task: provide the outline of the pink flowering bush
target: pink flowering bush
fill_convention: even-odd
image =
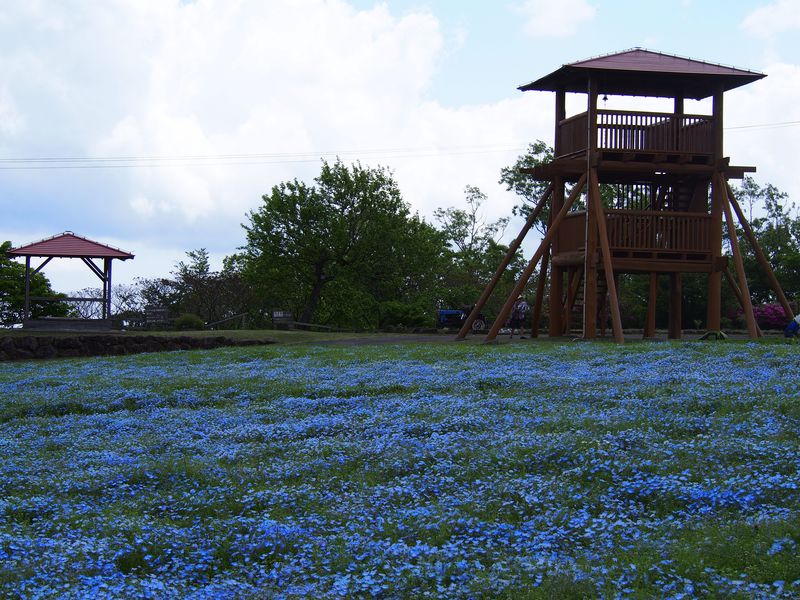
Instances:
[[[763,329],[782,329],[787,325],[790,320],[789,316],[785,314],[783,307],[780,304],[774,303],[764,304],[753,307],[754,316],[759,326]]]

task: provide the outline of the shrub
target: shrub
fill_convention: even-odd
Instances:
[[[753,310],[755,318],[759,326],[763,329],[778,329],[782,330],[790,320],[788,316],[781,305],[776,303],[771,303],[754,306]]]
[[[416,304],[408,304],[397,301],[387,301],[380,304],[380,314],[379,325],[381,329],[388,331],[401,331],[408,327],[419,327],[430,326],[432,319],[430,312],[426,308]]]
[[[181,315],[175,320],[174,325],[175,329],[183,331],[188,330],[200,330],[204,328],[205,324],[204,320],[200,317],[196,315],[187,313]]]

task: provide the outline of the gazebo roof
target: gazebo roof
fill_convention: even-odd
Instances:
[[[599,94],[671,97],[682,95],[686,98],[701,99],[712,96],[720,85],[727,91],[765,77],[765,74],[652,51],[641,48],[635,48],[597,57],[564,65],[559,69],[539,79],[517,88],[521,90],[557,91],[562,89],[567,92],[586,93],[589,76],[593,75],[597,80]]]
[[[65,232],[30,244],[12,249],[7,252],[7,256],[29,256],[75,258],[114,258],[122,260],[133,259],[134,255],[125,251],[76,235],[70,231]]]

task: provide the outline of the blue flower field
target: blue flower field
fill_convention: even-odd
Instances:
[[[800,597],[800,407],[798,346],[780,343],[697,342],[644,344],[540,343],[488,346],[467,343],[381,346],[255,347],[43,362],[0,363],[0,596],[28,598],[523,598]]]

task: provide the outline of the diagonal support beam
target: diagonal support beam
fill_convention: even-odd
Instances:
[[[730,272],[729,268],[726,266],[723,272],[724,277],[737,298],[738,301],[744,312],[745,306],[742,293],[740,289],[735,280]],[[758,325],[756,321],[756,326],[758,333],[758,337],[763,337],[763,333]]]
[[[540,323],[543,305],[543,301],[549,264],[549,247],[542,257],[539,278],[537,284],[537,289],[531,325],[531,338],[538,337]]]
[[[101,281],[105,282],[106,278],[105,273],[90,259],[85,257],[81,257],[81,259],[93,272]]]
[[[745,236],[754,252],[758,263],[766,275],[776,296],[789,320],[794,319],[794,315],[790,305],[779,283],[769,262],[764,254],[748,221],[745,217],[736,199],[730,184],[725,181],[729,201],[743,229]]]
[[[473,323],[478,316],[499,282],[502,275],[516,253],[519,247],[535,221],[541,213],[545,206],[547,201],[552,194],[554,187],[552,182],[545,191],[540,200],[528,216],[525,224],[515,240],[510,245],[505,257],[498,267],[495,273],[459,331],[455,339],[458,341],[464,340],[471,328]]]
[[[555,236],[562,221],[580,194],[587,180],[587,175],[584,173],[574,187],[558,214],[552,222],[540,244],[497,317],[485,339],[485,342],[491,342],[495,340],[500,329],[508,318],[516,298],[520,295],[535,269],[540,258],[549,248],[552,241]]]
[[[606,219],[600,198],[599,184],[596,170],[592,169],[588,195],[595,211],[604,270],[609,299],[613,334],[616,343],[624,343],[616,284],[613,271],[612,260],[608,238]]]
[[[746,279],[741,251],[739,244],[728,195],[726,194],[722,196],[723,211],[725,215],[738,281],[740,288],[745,320],[750,338],[755,340],[758,336],[757,324],[756,326],[749,290]],[[715,176],[724,183],[723,176],[719,174]]]
[[[33,275],[40,272],[52,259],[54,257],[48,257],[47,259],[43,261],[40,265],[33,270],[31,274]]]

